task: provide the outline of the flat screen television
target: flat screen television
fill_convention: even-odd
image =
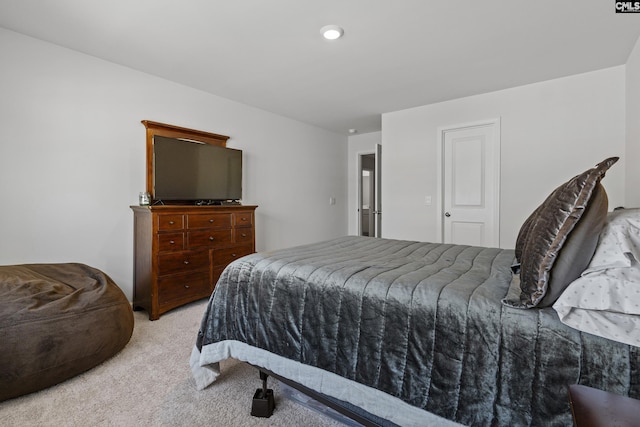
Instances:
[[[162,201],[206,202],[235,201],[242,199],[242,154],[241,150],[197,142],[159,136],[155,135],[153,146],[153,197],[155,202]]]

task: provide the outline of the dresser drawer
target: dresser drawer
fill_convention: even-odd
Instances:
[[[183,229],[183,215],[177,214],[164,214],[162,215],[158,215],[158,229],[161,231],[174,230],[178,230]]]
[[[226,265],[234,260],[249,254],[253,253],[251,245],[244,245],[242,246],[237,246],[229,248],[219,249],[214,249],[212,262],[214,266]]]
[[[201,228],[231,228],[231,214],[225,213],[214,213],[212,214],[189,214],[187,218],[188,229]]]
[[[175,251],[180,251],[184,249],[184,233],[166,233],[157,235],[158,241],[158,249],[160,252]]]
[[[252,243],[254,238],[253,233],[253,229],[251,228],[239,228],[235,230],[235,243]]]
[[[226,229],[218,230],[212,229],[214,230],[193,231],[188,232],[188,242],[189,248],[202,247],[208,247],[223,244],[227,244],[232,242],[232,229]]]
[[[158,256],[158,271],[159,275],[164,275],[177,273],[204,269],[208,270],[209,264],[209,250],[200,250],[198,251],[186,251],[162,254]]]
[[[197,272],[171,276],[159,279],[158,284],[158,304],[163,305],[177,301],[189,301],[211,294],[211,286],[208,272]]]
[[[251,212],[238,212],[233,214],[234,227],[251,227],[253,224],[253,213]]]

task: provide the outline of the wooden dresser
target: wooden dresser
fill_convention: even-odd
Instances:
[[[199,206],[168,205],[164,206],[132,206],[134,213],[134,286],[133,309],[145,309],[149,314],[150,320],[154,320],[167,311],[190,302],[210,296],[220,275],[226,266],[235,259],[255,252],[255,236],[254,213],[257,206]]]

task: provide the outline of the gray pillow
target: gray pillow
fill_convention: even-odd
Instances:
[[[552,306],[569,284],[578,278],[587,267],[595,252],[599,237],[606,221],[608,206],[608,198],[604,187],[599,183],[596,187],[593,194],[583,215],[566,240],[550,272],[549,283],[545,295],[537,306],[542,307]]]
[[[516,264],[512,267],[514,267],[514,272],[519,273],[520,262],[522,258],[522,252],[526,243],[533,224],[536,220],[539,211],[542,209],[543,205],[541,205],[528,217],[522,225],[516,240],[515,250]]]
[[[577,278],[587,265],[594,253],[598,235],[605,221],[608,206],[606,193],[599,183],[609,168],[617,161],[619,157],[611,157],[568,181],[556,189],[534,212],[523,224],[516,242],[516,256],[519,263],[521,292],[519,299],[506,298],[502,302],[509,306],[520,308],[528,308],[551,305],[569,283]],[[582,219],[586,220],[583,226],[578,227]],[[557,261],[558,269],[553,268]],[[564,254],[563,247],[567,250]]]

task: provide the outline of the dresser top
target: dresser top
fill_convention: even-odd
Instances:
[[[136,212],[170,213],[194,213],[217,212],[228,212],[254,210],[259,206],[255,205],[204,205],[200,206],[196,205],[157,205],[143,206],[133,205],[129,207]]]

